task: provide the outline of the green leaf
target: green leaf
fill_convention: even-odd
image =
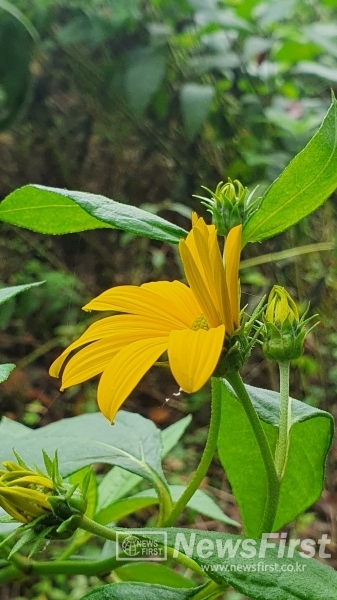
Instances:
[[[245,224],[243,237],[244,243],[257,241],[274,236],[298,222],[315,210],[327,199],[337,186],[337,103],[334,99],[319,130],[305,147],[289,164],[286,168],[267,190],[258,209]]]
[[[161,83],[165,74],[166,62],[165,53],[162,47],[153,47],[139,48],[130,53],[130,63],[125,74],[125,90],[128,103],[133,113],[137,118],[141,117]]]
[[[0,462],[10,459],[13,447],[24,459],[29,464],[36,464],[43,469],[42,448],[52,457],[58,447],[60,471],[63,476],[68,476],[86,466],[96,463],[104,463],[120,466],[146,479],[157,487],[158,479],[165,481],[162,471],[160,458],[161,440],[160,432],[151,421],[144,418],[139,415],[120,410],[116,417],[115,425],[111,425],[100,413],[88,414],[61,420],[36,430],[31,430],[27,427],[25,435],[20,428],[18,438],[13,441],[13,430],[11,425],[7,434],[9,419],[2,419],[0,426],[1,445],[0,450]]]
[[[153,584],[137,583],[118,583],[103,586],[96,589],[83,596],[81,600],[158,600],[158,598],[168,600],[185,600],[194,597],[197,592],[203,588],[185,589],[180,589]]]
[[[227,516],[218,506],[212,498],[202,490],[197,490],[188,503],[187,506],[193,510],[201,514],[223,523],[236,527],[239,526],[237,522]],[[176,502],[187,488],[181,485],[170,485],[169,488],[173,502]],[[149,499],[154,498],[158,502],[156,498],[156,491],[152,489],[150,490],[145,490],[132,497],[135,499],[148,497]]]
[[[24,109],[29,97],[31,76],[30,71],[30,61],[32,56],[33,42],[30,36],[34,28],[31,25],[31,30],[29,35],[27,29],[28,19],[25,20],[24,27],[18,18],[22,13],[14,8],[14,16],[12,10],[8,13],[3,11],[4,6],[0,4],[0,110],[0,130],[4,130],[8,128]],[[5,3],[7,12],[9,3]]]
[[[148,489],[141,492],[131,497],[109,504],[95,514],[95,520],[102,524],[108,524],[112,522],[116,522],[126,516],[143,508],[158,504],[159,503],[157,492],[153,489]],[[187,506],[197,512],[218,521],[236,527],[238,523],[230,518],[221,510],[210,496],[201,490],[197,490],[193,496],[188,502]],[[173,501],[176,502],[185,490],[186,486],[176,485],[170,485],[169,489]]]
[[[61,234],[77,232],[92,229],[111,227],[123,230],[139,236],[151,238],[170,243],[178,243],[180,239],[186,237],[186,231],[153,214],[148,213],[136,207],[120,203],[99,195],[77,191],[73,191],[36,185],[27,185],[13,192],[3,200],[0,206],[0,220],[41,233],[50,234]]]
[[[190,579],[187,579],[178,573],[172,570],[165,565],[153,562],[149,563],[143,562],[139,563],[135,563],[123,565],[123,566],[114,570],[114,573],[123,581],[133,581],[145,583],[152,583],[180,588],[191,588],[195,586]]]
[[[189,139],[193,139],[200,130],[210,110],[213,100],[215,94],[215,90],[213,86],[204,84],[187,83],[182,85],[180,93],[180,97],[181,109],[186,133]]]
[[[326,66],[321,64],[317,62],[309,61],[300,61],[293,70],[295,74],[304,75],[313,75],[319,77],[328,81],[336,83],[337,81],[337,74],[335,68]]]
[[[162,452],[161,454],[162,458],[166,457],[169,453],[176,445],[183,435],[186,429],[191,422],[192,418],[191,414],[183,418],[161,431],[162,439]]]
[[[282,482],[278,509],[273,530],[278,530],[314,503],[321,494],[323,486],[325,460],[333,437],[333,420],[330,414],[292,399],[292,414],[288,460],[283,481]],[[266,474],[262,458],[250,425],[242,406],[228,386],[222,385],[222,413],[218,446],[220,459],[230,482],[241,513],[247,535],[257,536],[262,519],[266,500]],[[277,437],[279,417],[279,395],[272,391],[246,386],[259,417],[262,421],[270,446],[274,450]]]
[[[8,364],[4,364],[0,365],[0,383],[1,383],[7,380],[12,371],[14,370],[16,365],[11,363],[6,363]]]
[[[40,285],[44,283],[43,281],[39,281],[41,282],[36,282],[22,285],[6,287],[0,289],[0,305],[16,295],[21,293],[29,289]]]
[[[27,31],[34,41],[38,44],[40,36],[38,32],[35,28],[31,22],[24,14],[21,10],[6,0],[0,0],[0,9],[5,11],[12,15]]]
[[[219,532],[198,531],[187,529],[169,528],[167,532],[168,545],[184,553],[195,560],[204,570],[208,576],[220,583],[227,583],[252,600],[324,600],[336,598],[337,580],[337,573],[331,568],[311,558],[305,558],[295,550],[293,558],[286,548],[284,559],[278,556],[279,549],[276,543],[274,548],[268,548],[263,552],[263,543],[258,540],[249,540],[249,546],[242,546],[243,542],[247,543],[247,538]],[[141,535],[147,531],[142,529]]]
[[[79,484],[79,489],[81,489],[81,484],[86,476],[89,475],[90,477],[89,483],[86,495],[87,505],[85,515],[90,518],[93,518],[96,510],[98,491],[97,481],[91,467],[85,467],[70,475],[69,480],[70,484]],[[74,538],[75,544],[81,545],[92,536],[89,533],[79,528],[75,531]]]
[[[130,493],[141,481],[141,477],[132,473],[126,471],[118,467],[113,467],[100,483],[98,490],[98,511],[108,507]],[[164,458],[177,443],[185,431],[192,419],[191,414],[187,416],[161,431],[162,441],[162,448],[161,457]],[[111,517],[110,521],[114,520]]]

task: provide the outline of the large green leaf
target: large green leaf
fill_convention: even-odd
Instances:
[[[286,548],[284,559],[278,556],[279,548],[275,541],[275,548],[268,548],[264,551],[262,542],[224,533],[171,528],[167,532],[168,545],[184,553],[195,560],[203,569],[208,576],[220,583],[226,582],[240,592],[254,600],[332,600],[336,598],[337,580],[337,574],[334,570],[311,558],[305,558],[295,550],[293,558]]]
[[[171,600],[186,600],[195,596],[195,594],[202,588],[187,589],[185,588],[181,589],[158,585],[156,584],[134,583],[118,583],[103,586],[92,591],[85,595],[81,600],[156,600],[160,599]]]
[[[244,243],[257,241],[274,236],[298,222],[315,210],[330,196],[337,186],[337,103],[334,99],[320,128],[304,149],[295,157],[281,174],[271,185],[264,194],[259,208],[245,224],[243,237]]]
[[[178,243],[180,239],[187,235],[183,229],[155,215],[142,210],[136,207],[123,204],[99,195],[77,191],[73,191],[37,185],[27,185],[9,194],[0,205],[0,220],[41,233],[52,234],[62,234],[100,228],[117,228],[139,236],[151,238],[170,243]]]
[[[0,462],[11,459],[13,447],[29,465],[36,464],[43,469],[42,448],[52,457],[57,448],[59,453],[60,469],[62,475],[67,476],[86,466],[96,463],[105,463],[120,466],[146,479],[156,486],[159,479],[165,481],[162,471],[160,458],[161,442],[160,432],[151,421],[144,418],[139,415],[120,410],[116,417],[115,426],[111,425],[100,413],[88,414],[77,417],[61,420],[34,431],[27,428],[20,428],[16,430],[18,436],[14,437],[10,420],[5,418],[1,421],[0,428],[1,445],[0,450]]]
[[[277,530],[293,519],[316,501],[322,492],[324,476],[325,459],[332,440],[333,430],[333,420],[330,414],[314,408],[296,400],[292,400],[292,414],[288,460],[281,489],[278,509],[273,530]],[[218,446],[220,459],[229,479],[241,513],[247,535],[257,536],[261,523],[266,502],[267,484],[265,468],[252,429],[241,404],[227,386],[222,386],[222,413]],[[274,450],[277,438],[279,417],[279,395],[272,391],[246,386],[256,410],[261,420],[271,448]]]
[[[116,466],[111,469],[101,482],[98,489],[98,511],[105,509],[123,498],[133,490],[141,481],[141,477]],[[191,415],[187,416],[161,431],[162,441],[162,448],[161,457],[164,458],[177,443],[185,431],[191,420]],[[112,518],[106,522],[112,521]]]

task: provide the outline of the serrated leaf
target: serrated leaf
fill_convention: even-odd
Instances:
[[[39,286],[45,282],[43,281],[39,281],[41,282],[37,282],[21,285],[4,287],[0,289],[0,305],[2,304],[11,298],[29,289],[34,287]],[[0,207],[1,209],[1,204]]]
[[[100,228],[117,228],[131,233],[138,236],[151,238],[170,243],[178,243],[180,239],[186,237],[187,232],[181,228],[153,214],[148,213],[136,207],[120,203],[100,195],[37,185],[27,185],[9,194],[0,205],[0,219],[8,223],[29,229],[33,231],[48,234],[64,234]]]
[[[296,550],[292,558],[286,550],[284,559],[278,556],[279,548],[275,541],[275,548],[267,548],[264,552],[258,540],[250,540],[250,548],[241,545],[248,539],[241,536],[217,532],[199,531],[188,529],[171,528],[166,530],[168,545],[186,554],[195,560],[210,577],[221,583],[227,583],[235,589],[253,600],[324,600],[336,598],[337,580],[337,573],[331,568],[311,558],[304,558]],[[186,540],[185,549],[183,544],[177,544],[177,534],[181,535]],[[251,548],[255,549],[255,554],[251,555]],[[141,535],[147,531],[142,529]],[[247,554],[242,556],[241,552]]]
[[[288,460],[281,489],[278,509],[273,530],[276,531],[292,520],[315,502],[322,492],[324,477],[325,459],[332,441],[333,429],[333,421],[330,414],[292,399],[292,416]],[[218,444],[219,456],[232,487],[245,526],[246,534],[255,538],[258,534],[266,501],[267,480],[263,461],[249,422],[242,407],[231,390],[224,384],[222,388],[222,414]],[[261,420],[271,448],[275,450],[279,419],[279,395],[275,392],[249,386],[245,386]]]
[[[243,239],[244,243],[257,241],[277,235],[302,219],[318,208],[331,194],[337,188],[337,103],[334,98],[332,103],[320,128],[307,145],[289,164],[277,179],[272,183],[263,196],[259,208],[244,225]]]
[[[215,90],[213,86],[204,84],[188,83],[182,85],[180,93],[180,102],[184,125],[186,133],[189,139],[193,139],[200,130],[210,110],[213,100],[215,94]]]
[[[104,586],[96,589],[83,596],[81,600],[154,600],[158,600],[159,598],[167,600],[186,600],[194,597],[202,588],[186,589],[181,589],[158,585],[156,584],[134,583],[118,583]]]

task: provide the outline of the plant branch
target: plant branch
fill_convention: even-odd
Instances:
[[[279,432],[275,454],[275,463],[277,474],[280,480],[283,478],[284,473],[287,461],[289,445],[289,433],[291,422],[291,400],[289,397],[289,371],[290,365],[289,361],[279,362],[280,380],[280,405]]]
[[[192,478],[182,495],[175,504],[170,514],[166,520],[163,526],[172,526],[180,515],[206,475],[213,458],[217,443],[220,424],[221,408],[221,385],[220,380],[216,378],[212,378],[212,402],[211,417],[206,445],[199,465]]]

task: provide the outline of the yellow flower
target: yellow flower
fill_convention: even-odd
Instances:
[[[146,372],[166,351],[172,373],[181,388],[188,393],[196,392],[207,382],[216,367],[224,344],[225,332],[230,336],[239,325],[239,292],[238,275],[242,226],[238,225],[229,232],[226,240],[223,260],[218,246],[217,233],[214,225],[207,226],[202,218],[192,215],[192,229],[185,240],[179,242],[179,251],[189,286],[177,281],[162,281],[144,284],[140,286],[120,286],[107,290],[85,306],[84,310],[105,310],[126,313],[107,317],[91,325],[83,335],[66,349],[50,368],[50,375],[57,377],[66,359],[72,351],[86,344],[80,351],[67,362],[62,375],[62,389],[78,384],[102,372],[98,388],[98,403],[101,411],[111,422],[122,404]]]
[[[53,509],[48,501],[48,496],[52,495],[54,491],[54,485],[52,480],[34,471],[30,470],[10,461],[7,461],[2,463],[6,470],[0,470],[0,506],[12,517],[18,521],[26,524]]]

